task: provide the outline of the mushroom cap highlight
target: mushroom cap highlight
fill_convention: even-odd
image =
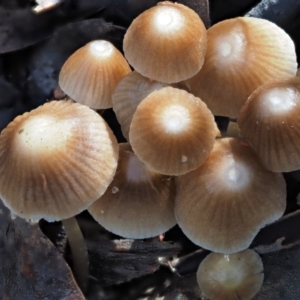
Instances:
[[[297,71],[297,63],[294,43],[285,31],[270,21],[249,17],[241,17],[223,21],[212,26],[208,31],[208,45],[204,64],[199,73],[187,82],[193,94],[202,99],[208,106],[214,115],[226,116],[233,118],[237,118],[239,112],[246,100],[257,87],[273,79],[279,78],[283,78],[289,75],[295,75]]]
[[[143,76],[137,72],[133,71],[120,80],[112,96],[113,108],[119,123],[120,123],[122,132],[124,136],[128,141],[129,137],[129,130],[132,118],[137,107],[143,99],[147,97],[151,92],[155,91],[167,86],[167,84],[156,81]]]
[[[113,109],[120,124],[122,132],[125,138],[129,141],[129,131],[131,122],[135,111],[137,107],[141,102],[144,99],[151,93],[156,90],[169,86],[168,84],[149,79],[150,78],[145,77],[137,72],[133,71],[121,79],[116,88],[113,94],[112,99],[113,105]],[[170,85],[173,87],[185,90],[187,89],[184,82],[180,82]]]
[[[217,140],[211,153],[202,165],[195,170],[176,178],[175,214],[178,224],[189,239],[196,244],[211,251],[229,254],[248,248],[253,239],[261,228],[281,217],[285,211],[286,203],[286,185],[282,174],[272,172],[264,168],[249,145],[243,141],[233,138],[226,138]]]
[[[127,62],[119,50],[115,48],[113,44],[105,40],[95,40],[85,45],[70,56],[64,64],[59,75],[59,86],[67,95],[77,102],[88,106],[93,109],[103,109],[112,107],[112,94],[117,84],[121,79],[123,77],[128,74],[131,70]]]
[[[120,144],[119,162],[116,174],[112,182],[102,197],[92,204],[88,210],[95,220],[108,230],[123,237],[136,239],[153,237],[163,233],[168,230],[176,224],[174,213],[174,181],[168,176],[162,175],[152,171],[136,157],[128,143]]]
[[[150,94],[139,104],[133,117],[130,127],[129,137],[133,150],[138,157],[142,161],[158,173],[169,175],[178,175],[186,173],[196,168],[202,164],[212,149],[218,130],[213,117],[204,102],[185,91],[170,87],[165,87]]]
[[[250,300],[257,294],[261,287],[264,279],[263,266],[261,259],[255,251],[248,249],[237,253],[226,255],[218,253],[210,253],[201,263],[197,272],[197,281],[204,294],[211,300],[234,300],[238,299],[243,300]]]
[[[124,55],[132,67],[142,75],[161,82],[170,83],[178,82],[194,76],[200,69],[203,65],[207,43],[206,29],[202,21],[194,11],[182,4],[165,1],[158,3],[158,5],[147,10],[140,15],[132,22],[125,35],[123,45]]]
[[[0,196],[6,206],[15,214],[26,219],[38,220],[43,218],[49,221],[56,221],[74,216],[88,207],[103,194],[113,178],[117,167],[118,151],[118,144],[113,134],[103,119],[97,113],[85,106],[69,101],[52,101],[30,112],[17,117],[2,132],[0,136]]]
[[[300,78],[295,76],[282,80],[273,81],[259,87],[248,99],[241,111],[238,118],[238,122],[241,132],[253,148],[261,161],[266,168],[274,172],[288,172],[300,169]]]

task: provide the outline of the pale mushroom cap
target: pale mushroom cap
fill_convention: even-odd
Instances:
[[[284,80],[273,81],[258,88],[249,98],[242,109],[238,118],[238,122],[241,132],[251,145],[266,168],[275,172],[288,172],[300,169],[300,78],[296,77],[292,77]]]
[[[191,77],[197,73],[203,65],[207,41],[205,26],[197,14],[189,8],[181,4],[165,1],[145,11],[134,20],[128,29],[125,35],[123,44],[124,54],[132,67],[144,76],[161,82],[172,83],[181,81]]]
[[[249,145],[237,139],[231,138],[225,138],[216,141],[213,150],[205,161],[198,169],[176,178],[175,214],[178,224],[189,239],[196,244],[211,251],[223,253],[232,253],[246,249],[263,226],[276,220],[283,215],[286,204],[286,185],[282,175],[268,171],[262,165]]]
[[[198,74],[189,80],[188,84],[193,94],[202,99],[208,106],[214,115],[227,116],[233,118],[237,118],[239,112],[246,100],[257,87],[273,79],[279,78],[283,78],[290,75],[295,75],[297,71],[297,63],[294,43],[290,37],[280,28],[276,25],[266,20],[248,17],[240,17],[223,21],[212,26],[208,31],[208,46],[204,65]]]
[[[120,151],[118,168],[115,176],[112,182],[103,196],[90,207],[89,211],[96,221],[108,230],[123,237],[130,238],[147,238],[159,235],[168,230],[176,224],[174,213],[174,183],[171,177],[153,172],[135,156],[128,143],[124,144],[120,144]]]
[[[59,75],[59,85],[62,90],[75,101],[88,106],[94,109],[103,109],[112,107],[112,94],[118,82],[131,71],[130,67],[120,51],[115,48],[114,45],[107,41],[103,40],[96,40],[87,44],[72,54],[64,64]]]
[[[213,116],[202,101],[185,91],[170,87],[166,87],[153,92],[140,103],[133,117],[130,129],[129,136],[132,147],[136,155],[146,164],[154,170],[159,173],[170,175],[177,175],[186,173],[200,166],[209,154],[212,149],[218,130],[214,120]]]
[[[103,194],[112,180],[116,170],[118,155],[118,144],[113,134],[105,122],[97,113],[85,106],[68,101],[52,101],[30,112],[18,117],[3,130],[0,136],[0,196],[6,206],[11,209],[13,213],[27,219],[38,220],[42,218],[52,221],[68,218],[79,213],[88,207]]]
[[[113,109],[116,114],[117,119],[121,126],[122,133],[127,140],[129,139],[129,130],[131,121],[134,113],[137,107],[143,99],[147,97],[151,92],[155,91],[167,86],[167,84],[156,81],[143,76],[137,72],[133,71],[123,78],[118,84],[114,92],[112,97],[113,105]]]
[[[216,253],[210,253],[201,263],[197,272],[197,281],[204,294],[211,300],[249,300],[253,298],[261,288],[264,278],[262,261],[257,253],[252,250],[248,249],[237,253],[225,255]]]

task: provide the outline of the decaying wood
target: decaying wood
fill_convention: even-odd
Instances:
[[[87,244],[90,257],[90,276],[101,285],[110,285],[122,283],[148,274],[152,274],[160,268],[160,259],[165,257],[170,259],[175,256],[180,252],[181,248],[180,244],[174,244],[167,242],[162,242],[153,239],[147,240],[130,240],[125,239],[121,240],[87,240]]]
[[[9,210],[0,203],[0,262],[0,298],[4,300],[14,299],[31,300],[49,299],[74,300],[85,300],[74,279],[71,271],[61,254],[47,238],[42,233],[39,228],[38,224],[33,224],[10,214]]]

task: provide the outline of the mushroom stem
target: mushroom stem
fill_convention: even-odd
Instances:
[[[63,225],[68,238],[69,244],[71,249],[72,255],[73,268],[74,276],[79,286],[83,292],[87,289],[88,278],[89,266],[89,261],[87,247],[83,236],[77,221],[75,217],[70,217],[72,218],[62,220]]]

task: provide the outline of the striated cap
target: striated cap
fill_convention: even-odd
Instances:
[[[211,251],[223,253],[233,253],[248,248],[253,239],[261,228],[283,216],[286,205],[286,185],[282,174],[272,172],[265,169],[259,161],[254,152],[248,144],[235,138],[225,138],[217,140],[212,151],[203,164],[198,169],[176,178],[175,214],[178,224],[189,239],[196,244]]]
[[[103,194],[112,180],[116,170],[118,155],[118,144],[113,134],[105,122],[97,113],[85,106],[68,101],[52,101],[30,112],[19,116],[4,129],[0,136],[0,196],[6,206],[12,210],[15,214],[24,218],[38,220],[43,218],[49,221],[54,221],[69,218],[79,213],[88,207]]]
[[[96,40],[87,44],[72,54],[64,64],[59,75],[59,85],[62,90],[75,101],[88,106],[94,109],[103,109],[112,107],[112,94],[117,84],[121,79],[123,77],[128,74],[131,70],[127,62],[121,53],[110,42],[103,40]]]
[[[202,99],[208,106],[214,115],[226,116],[233,118],[237,118],[239,112],[246,100],[257,87],[273,79],[279,78],[283,78],[289,75],[295,75],[297,70],[297,63],[294,43],[287,33],[273,23],[267,20],[248,17],[241,17],[223,21],[212,26],[208,31],[208,46],[204,65],[198,74],[189,80],[188,84],[193,94]]]
[[[251,300],[257,293],[261,287],[264,279],[263,266],[261,259],[255,251],[248,249],[237,253],[224,255],[225,254],[211,253],[201,262],[197,272],[197,281],[204,294],[211,300]]]
[[[202,21],[194,11],[182,4],[165,1],[158,3],[158,5],[147,10],[140,15],[132,22],[125,35],[123,43],[124,55],[132,67],[138,72],[147,77],[161,82],[170,83],[178,82],[194,76],[199,71],[203,64],[207,45],[207,38],[206,29]]]
[[[116,114],[117,119],[121,126],[122,133],[127,140],[129,139],[129,130],[133,115],[137,107],[143,99],[147,97],[151,93],[156,90],[169,86],[168,84],[159,82],[148,78],[143,76],[137,72],[133,71],[120,80],[114,92],[112,97],[113,105],[113,109]],[[186,90],[187,88],[184,82],[180,82],[170,85],[173,87]]]
[[[112,182],[103,196],[90,207],[89,211],[96,221],[108,230],[123,237],[136,239],[153,237],[163,233],[168,230],[176,224],[174,213],[174,181],[168,176],[162,175],[152,171],[144,164],[140,161],[132,151],[130,146],[127,142],[126,144],[120,144],[120,151],[118,167],[116,174]]]
[[[300,78],[295,76],[284,80],[276,80],[261,86],[251,95],[243,107],[238,118],[238,122],[241,132],[254,149],[264,166],[268,169],[275,172],[288,172],[300,169],[300,124],[299,120],[300,112]]]
[[[196,168],[202,164],[212,149],[218,130],[211,113],[202,101],[185,91],[170,87],[166,87],[153,92],[140,103],[133,117],[130,128],[129,137],[134,152],[142,161],[158,173],[169,175],[178,175],[186,173]]]
[[[124,77],[118,84],[114,92],[112,97],[113,105],[113,109],[116,114],[117,119],[121,126],[122,133],[127,140],[129,139],[129,130],[132,118],[135,111],[137,107],[143,99],[147,97],[151,92],[155,91],[167,86],[167,84],[156,81],[143,76],[137,72],[133,71]]]

